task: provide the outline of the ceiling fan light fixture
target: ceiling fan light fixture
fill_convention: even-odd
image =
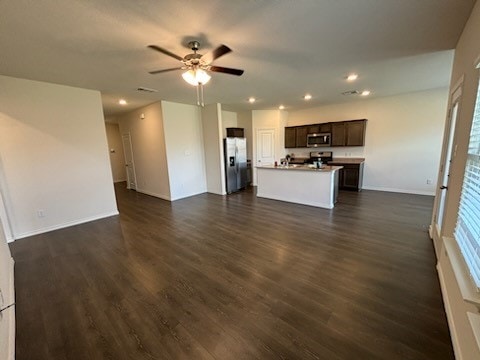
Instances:
[[[251,97],[247,100],[251,103],[253,103],[257,100],[253,97]]]
[[[348,81],[353,81],[357,80],[358,76],[358,74],[354,73],[352,73],[350,74],[346,77],[347,82]]]
[[[197,86],[200,84],[204,85],[210,81],[211,77],[211,76],[207,74],[207,72],[201,69],[194,69],[186,71],[182,75],[183,79],[188,83],[193,86]]]

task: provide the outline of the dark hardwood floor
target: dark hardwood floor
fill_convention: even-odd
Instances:
[[[17,359],[361,359],[454,359],[435,266],[435,256],[427,231],[433,201],[432,197],[367,191],[359,193],[341,192],[336,209],[329,210],[256,198],[251,190],[226,197],[204,194],[172,203],[124,189],[124,184],[117,184],[116,190],[120,216],[97,221],[17,241],[10,245],[16,264]]]

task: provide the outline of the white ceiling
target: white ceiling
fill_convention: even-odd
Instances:
[[[183,103],[196,104],[195,89],[184,82],[179,71],[150,76],[148,71],[179,66],[177,60],[146,48],[150,44],[156,44],[181,56],[191,52],[185,45],[192,39],[201,40],[201,54],[224,43],[234,51],[216,60],[215,65],[244,69],[245,73],[240,77],[216,73],[205,87],[205,103],[223,103],[225,108],[232,110],[277,108],[282,103],[290,110],[359,99],[340,95],[342,91],[370,89],[375,97],[448,86],[454,48],[475,0],[205,0],[162,1],[100,0],[96,1],[74,0],[0,0],[0,74],[4,75],[100,90],[102,94],[105,115],[114,115],[161,99]],[[347,83],[344,78],[351,71],[361,75],[355,83]],[[157,93],[149,94],[136,91],[139,86],[157,89]],[[122,107],[117,104],[119,98],[126,98],[130,105]],[[311,102],[305,102],[301,97],[307,92],[313,95]],[[246,101],[249,96],[255,96],[258,100],[253,106]]]

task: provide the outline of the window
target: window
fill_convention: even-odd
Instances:
[[[480,85],[478,89],[469,143],[465,172],[459,207],[458,219],[455,231],[455,237],[469,269],[472,278],[478,290],[480,290]]]

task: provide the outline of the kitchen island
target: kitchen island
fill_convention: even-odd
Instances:
[[[257,167],[257,197],[261,197],[330,209],[334,207],[338,191],[338,174],[342,166],[323,166],[319,170],[310,165],[290,165],[288,166],[261,166]]]

